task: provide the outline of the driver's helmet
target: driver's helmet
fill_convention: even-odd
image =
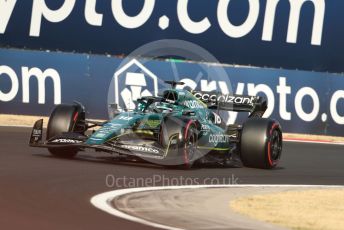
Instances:
[[[139,111],[143,111],[145,108],[145,104],[143,103],[138,103],[137,106],[137,110]]]

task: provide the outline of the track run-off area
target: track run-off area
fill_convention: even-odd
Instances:
[[[63,228],[72,229],[153,229],[154,227],[135,222],[108,214],[92,205],[90,201],[96,195],[115,190],[146,186],[174,186],[187,185],[200,186],[204,184],[236,184],[236,186],[252,184],[257,185],[344,185],[344,146],[323,144],[285,142],[281,162],[278,168],[271,170],[265,170],[246,168],[223,168],[207,167],[188,170],[180,170],[166,169],[153,165],[113,161],[110,155],[91,151],[81,152],[74,160],[61,159],[50,156],[46,149],[29,148],[28,141],[31,129],[15,127],[0,127],[0,186],[1,190],[0,203],[1,214],[0,225],[5,229],[59,229]]]

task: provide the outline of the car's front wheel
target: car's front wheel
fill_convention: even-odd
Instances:
[[[59,135],[65,132],[71,132],[77,130],[80,122],[84,117],[84,113],[82,109],[79,105],[57,105],[50,116],[47,129],[47,134],[46,139],[48,140]],[[73,158],[77,153],[79,149],[71,148],[48,148],[49,152],[53,155],[58,157],[69,158]]]

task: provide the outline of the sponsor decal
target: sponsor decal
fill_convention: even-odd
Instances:
[[[141,146],[131,145],[122,145],[121,147],[125,148],[130,150],[143,152],[152,153],[158,154],[159,152],[160,151],[152,147]]]
[[[122,115],[120,116],[116,119],[129,121],[132,119],[133,119],[133,117]]]
[[[210,129],[209,125],[205,124],[201,124],[201,130],[200,130],[203,134],[204,135],[208,135],[210,131]]]
[[[228,143],[230,140],[230,135],[220,134],[212,134],[210,135],[209,136],[209,143],[213,143],[214,145],[215,146],[220,143]]]
[[[83,142],[79,140],[67,139],[56,139],[50,142],[55,143],[70,143],[74,144],[81,143]]]
[[[40,129],[33,129],[31,138],[30,143],[32,142],[32,138],[33,138],[33,142],[37,142],[42,139],[42,130]]]
[[[210,129],[209,125],[205,124],[202,124],[201,127],[201,131],[209,131]]]
[[[42,134],[42,130],[38,129],[34,129],[32,134],[34,137],[37,136],[41,136]]]
[[[168,99],[165,99],[165,101],[169,103],[174,104],[176,101]]]
[[[253,104],[256,97],[252,96],[246,96],[228,95],[223,95],[207,93],[197,92],[194,95],[196,98],[206,103],[210,102],[215,104],[216,103],[221,102],[225,103],[238,104],[249,104],[247,105]]]
[[[195,100],[185,100],[183,103],[186,107],[194,109],[197,108],[204,108],[204,106],[199,102]]]

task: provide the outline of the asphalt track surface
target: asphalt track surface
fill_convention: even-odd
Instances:
[[[147,179],[150,184],[154,178],[163,178],[162,182],[156,181],[155,186],[167,185],[167,178],[172,179],[176,182],[181,182],[180,177],[187,178],[195,183],[210,183],[210,181],[231,181],[241,184],[305,184],[328,185],[344,185],[344,146],[317,144],[295,143],[285,143],[280,167],[274,170],[266,170],[243,168],[198,168],[190,170],[168,170],[147,164],[121,163],[112,160],[105,154],[101,154],[91,151],[80,154],[75,160],[60,159],[50,156],[46,149],[31,148],[27,145],[31,129],[26,128],[0,127],[0,223],[1,229],[141,229],[152,229],[151,227],[145,226],[114,217],[95,208],[90,202],[90,198],[95,195],[107,191],[129,187],[129,181],[143,182],[137,178]],[[116,183],[112,180],[106,180],[106,178],[122,178],[121,182]],[[123,177],[127,178],[125,183]]]

